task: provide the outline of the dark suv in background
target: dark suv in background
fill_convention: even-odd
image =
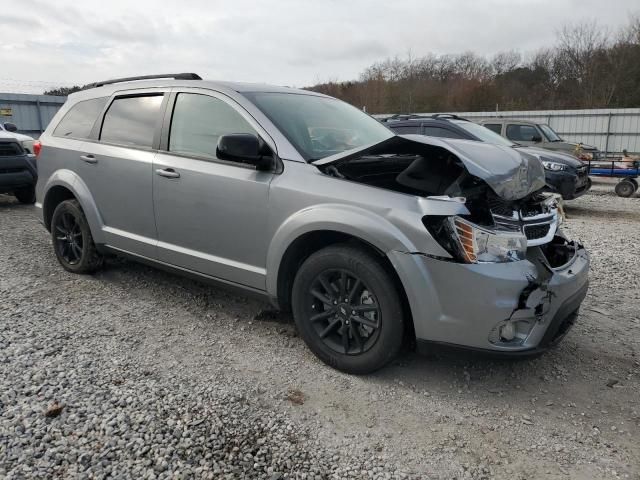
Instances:
[[[477,141],[512,147],[535,156],[541,161],[545,169],[546,181],[550,191],[558,193],[566,200],[576,199],[591,188],[591,181],[588,176],[587,167],[579,160],[568,154],[546,150],[540,148],[523,146],[513,142],[499,135],[488,128],[452,114],[436,114],[431,116],[409,115],[396,115],[380,120],[397,134],[415,134],[436,137]]]

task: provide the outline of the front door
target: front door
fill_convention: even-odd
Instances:
[[[269,200],[269,186],[274,174],[258,170],[251,166],[218,159],[216,155],[217,142],[221,135],[236,133],[258,134],[247,114],[238,106],[224,96],[212,93],[177,92],[174,105],[168,105],[171,112],[166,150],[158,153],[154,160],[153,193],[158,239],[158,258],[166,263],[221,279],[261,290],[265,289],[265,270],[268,241],[265,235]]]

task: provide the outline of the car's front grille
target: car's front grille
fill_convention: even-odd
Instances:
[[[547,236],[551,227],[551,224],[544,224],[540,225],[524,225],[524,233],[528,240],[535,240],[543,238]]]
[[[19,173],[26,170],[23,168],[0,168],[0,174],[17,173]]]
[[[543,243],[547,237],[555,233],[557,226],[557,211],[545,203],[546,197],[536,197],[531,199],[524,205],[519,208],[511,202],[507,202],[499,198],[490,197],[488,201],[495,227],[501,230],[522,232],[526,236],[529,246],[539,245]]]
[[[7,142],[5,143],[0,143],[0,156],[13,156],[22,155],[21,147],[15,142]]]

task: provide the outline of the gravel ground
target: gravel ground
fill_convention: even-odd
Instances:
[[[347,376],[323,365],[306,349],[288,318],[269,311],[265,304],[127,261],[113,260],[96,276],[75,276],[64,271],[55,260],[46,231],[36,221],[31,207],[19,205],[10,197],[0,195],[0,478],[6,478],[329,478],[602,478],[640,478],[640,324],[638,267],[640,263],[640,198],[621,199],[613,195],[611,182],[598,182],[590,194],[566,204],[568,233],[588,245],[593,261],[591,289],[575,328],[558,348],[532,361],[498,361],[460,353],[422,357],[409,352],[383,371],[364,377]]]

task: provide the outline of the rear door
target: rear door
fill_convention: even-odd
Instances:
[[[269,186],[274,174],[270,172],[260,171],[249,165],[221,160],[216,155],[217,142],[221,135],[236,133],[251,133],[266,138],[266,134],[250,115],[228,97],[208,90],[184,89],[172,93],[163,129],[162,148],[154,161],[153,192],[158,239],[158,256],[163,262],[238,284],[261,290],[265,289],[265,270],[268,239],[265,235],[267,223],[269,198]]]
[[[109,246],[149,258],[156,258],[156,232],[152,198],[152,169],[158,143],[163,111],[166,101],[165,92],[158,88],[116,93],[112,96],[101,120],[94,128],[94,140],[85,142],[78,160],[79,165],[78,172],[87,185],[96,203],[102,221],[105,240]]]

